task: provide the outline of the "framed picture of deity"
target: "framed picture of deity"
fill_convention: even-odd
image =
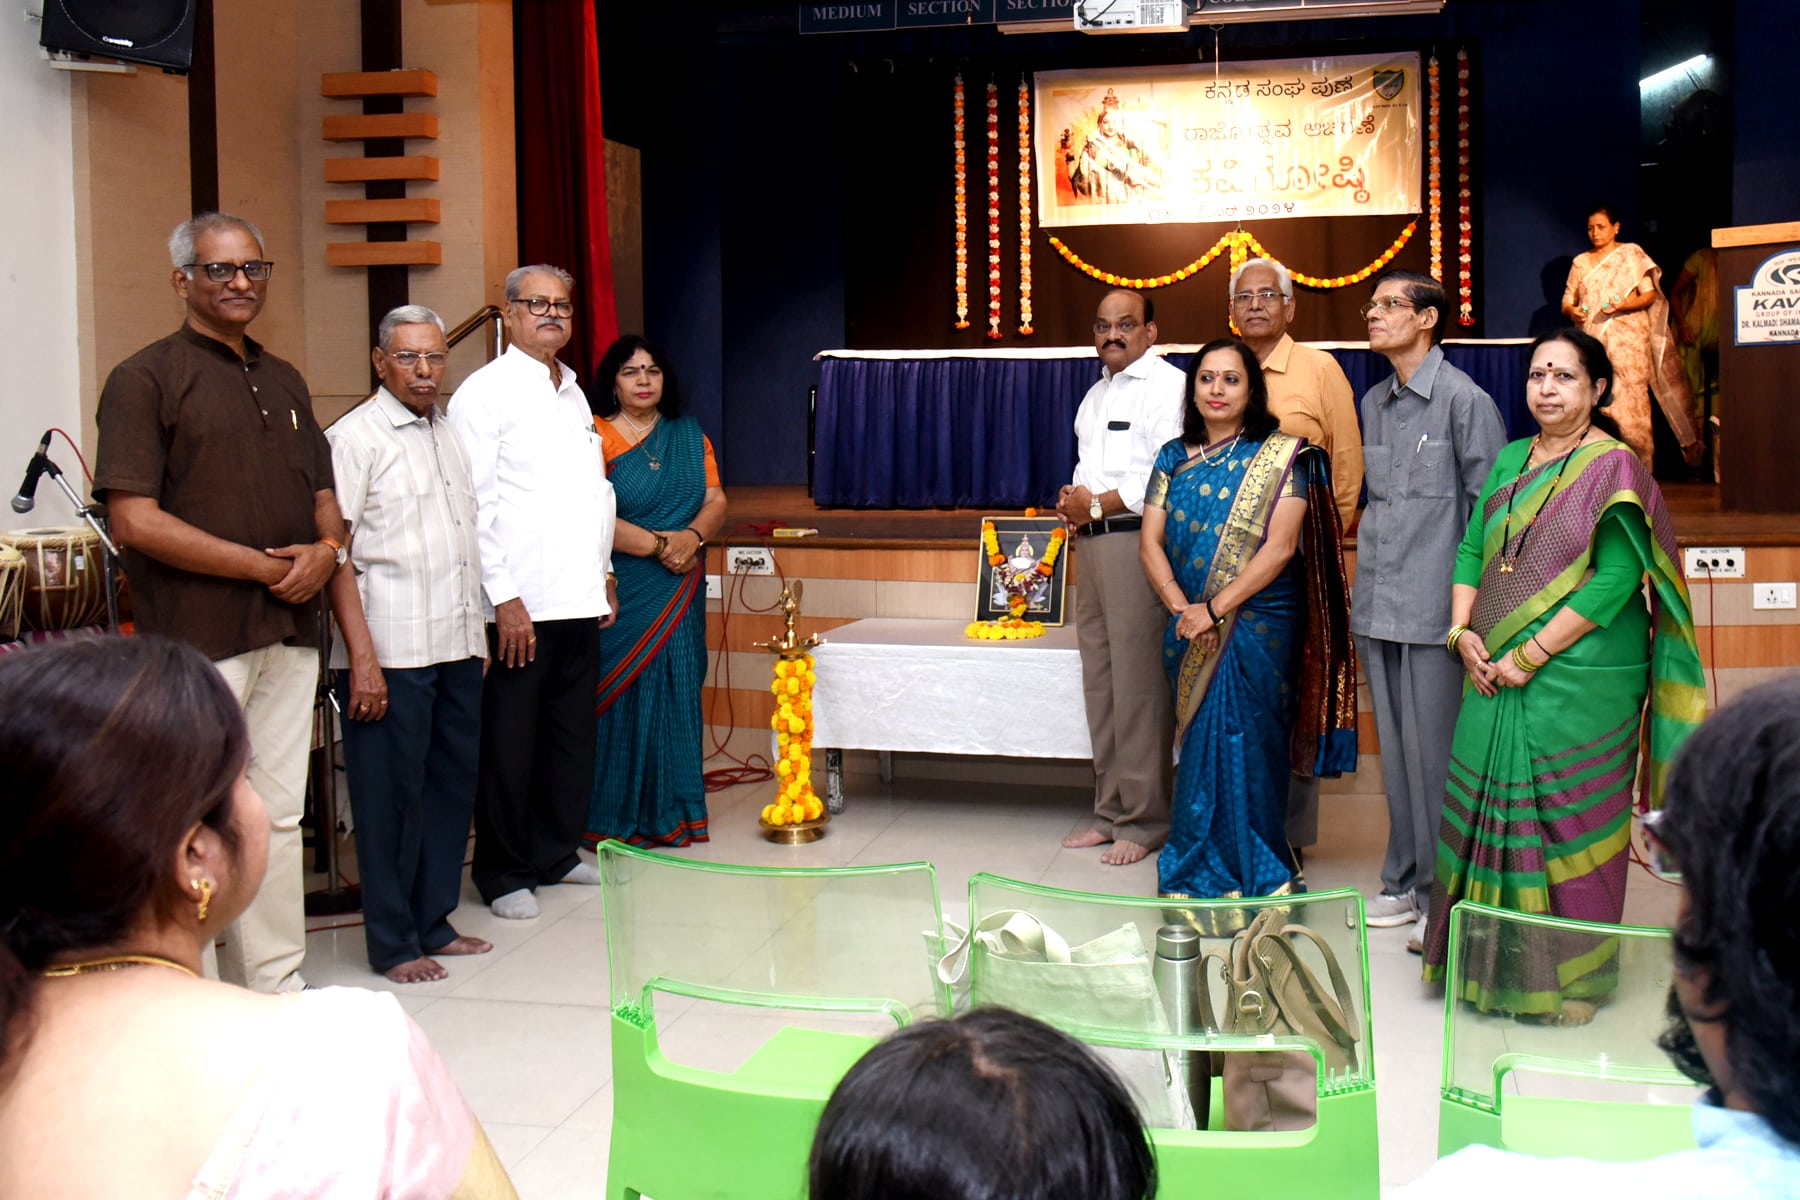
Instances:
[[[983,621],[1012,617],[1058,627],[1065,624],[1068,530],[1057,517],[991,516],[982,518],[979,538],[980,564],[978,575],[976,620]]]

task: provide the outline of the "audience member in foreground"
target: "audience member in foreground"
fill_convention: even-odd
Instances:
[[[0,805],[0,1196],[72,1198],[133,1196],[511,1198],[517,1195],[445,1066],[391,995],[339,988],[269,996],[199,977],[202,947],[248,906],[264,879],[270,840],[266,811],[244,775],[250,750],[245,718],[225,681],[198,651],[163,638],[90,640],[8,655],[0,668],[0,771],[8,785]]]
[[[1004,1008],[982,1008],[956,1018],[909,1026],[873,1048],[849,1070],[825,1106],[812,1149],[809,1168],[811,1200],[1149,1200],[1156,1194],[1155,1162],[1140,1118],[1122,1081],[1080,1043],[1034,1019]]]
[[[1681,1071],[1711,1090],[1692,1112],[1696,1149],[1631,1163],[1534,1158],[1485,1147],[1469,1148],[1445,1159],[1403,1193],[1412,1198],[1455,1196],[1462,1200],[1539,1195],[1609,1194],[1661,1199],[1800,1197],[1800,947],[1800,928],[1792,917],[1800,901],[1800,677],[1790,676],[1746,693],[1714,715],[1689,738],[1669,774],[1664,809],[1645,823],[1653,869],[1683,885],[1674,930],[1675,975],[1669,1002],[1670,1024],[1658,1041]]]

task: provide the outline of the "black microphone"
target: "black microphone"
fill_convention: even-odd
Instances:
[[[11,501],[12,511],[22,514],[30,512],[35,507],[35,491],[44,472],[50,466],[47,453],[54,430],[46,430],[28,466],[19,492]]]

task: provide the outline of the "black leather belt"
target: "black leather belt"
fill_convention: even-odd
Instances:
[[[1078,536],[1095,536],[1108,533],[1136,531],[1140,529],[1142,524],[1142,517],[1133,516],[1102,519],[1077,527],[1075,531]]]

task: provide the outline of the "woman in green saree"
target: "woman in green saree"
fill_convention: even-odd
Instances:
[[[1603,345],[1586,333],[1567,328],[1541,337],[1532,345],[1526,399],[1542,431],[1501,451],[1465,535],[1455,569],[1449,649],[1463,660],[1469,678],[1455,732],[1424,954],[1427,980],[1444,978],[1450,908],[1462,898],[1519,911],[1616,924],[1623,916],[1633,786],[1640,780],[1647,804],[1658,805],[1666,764],[1706,711],[1704,679],[1670,516],[1655,482],[1602,410],[1611,397],[1614,372]],[[1611,945],[1589,939],[1566,955],[1520,953],[1519,946],[1472,946],[1461,973],[1460,997],[1488,1010],[1574,1021],[1586,1019],[1614,985]],[[1640,773],[1640,736],[1648,727],[1648,762]]]

